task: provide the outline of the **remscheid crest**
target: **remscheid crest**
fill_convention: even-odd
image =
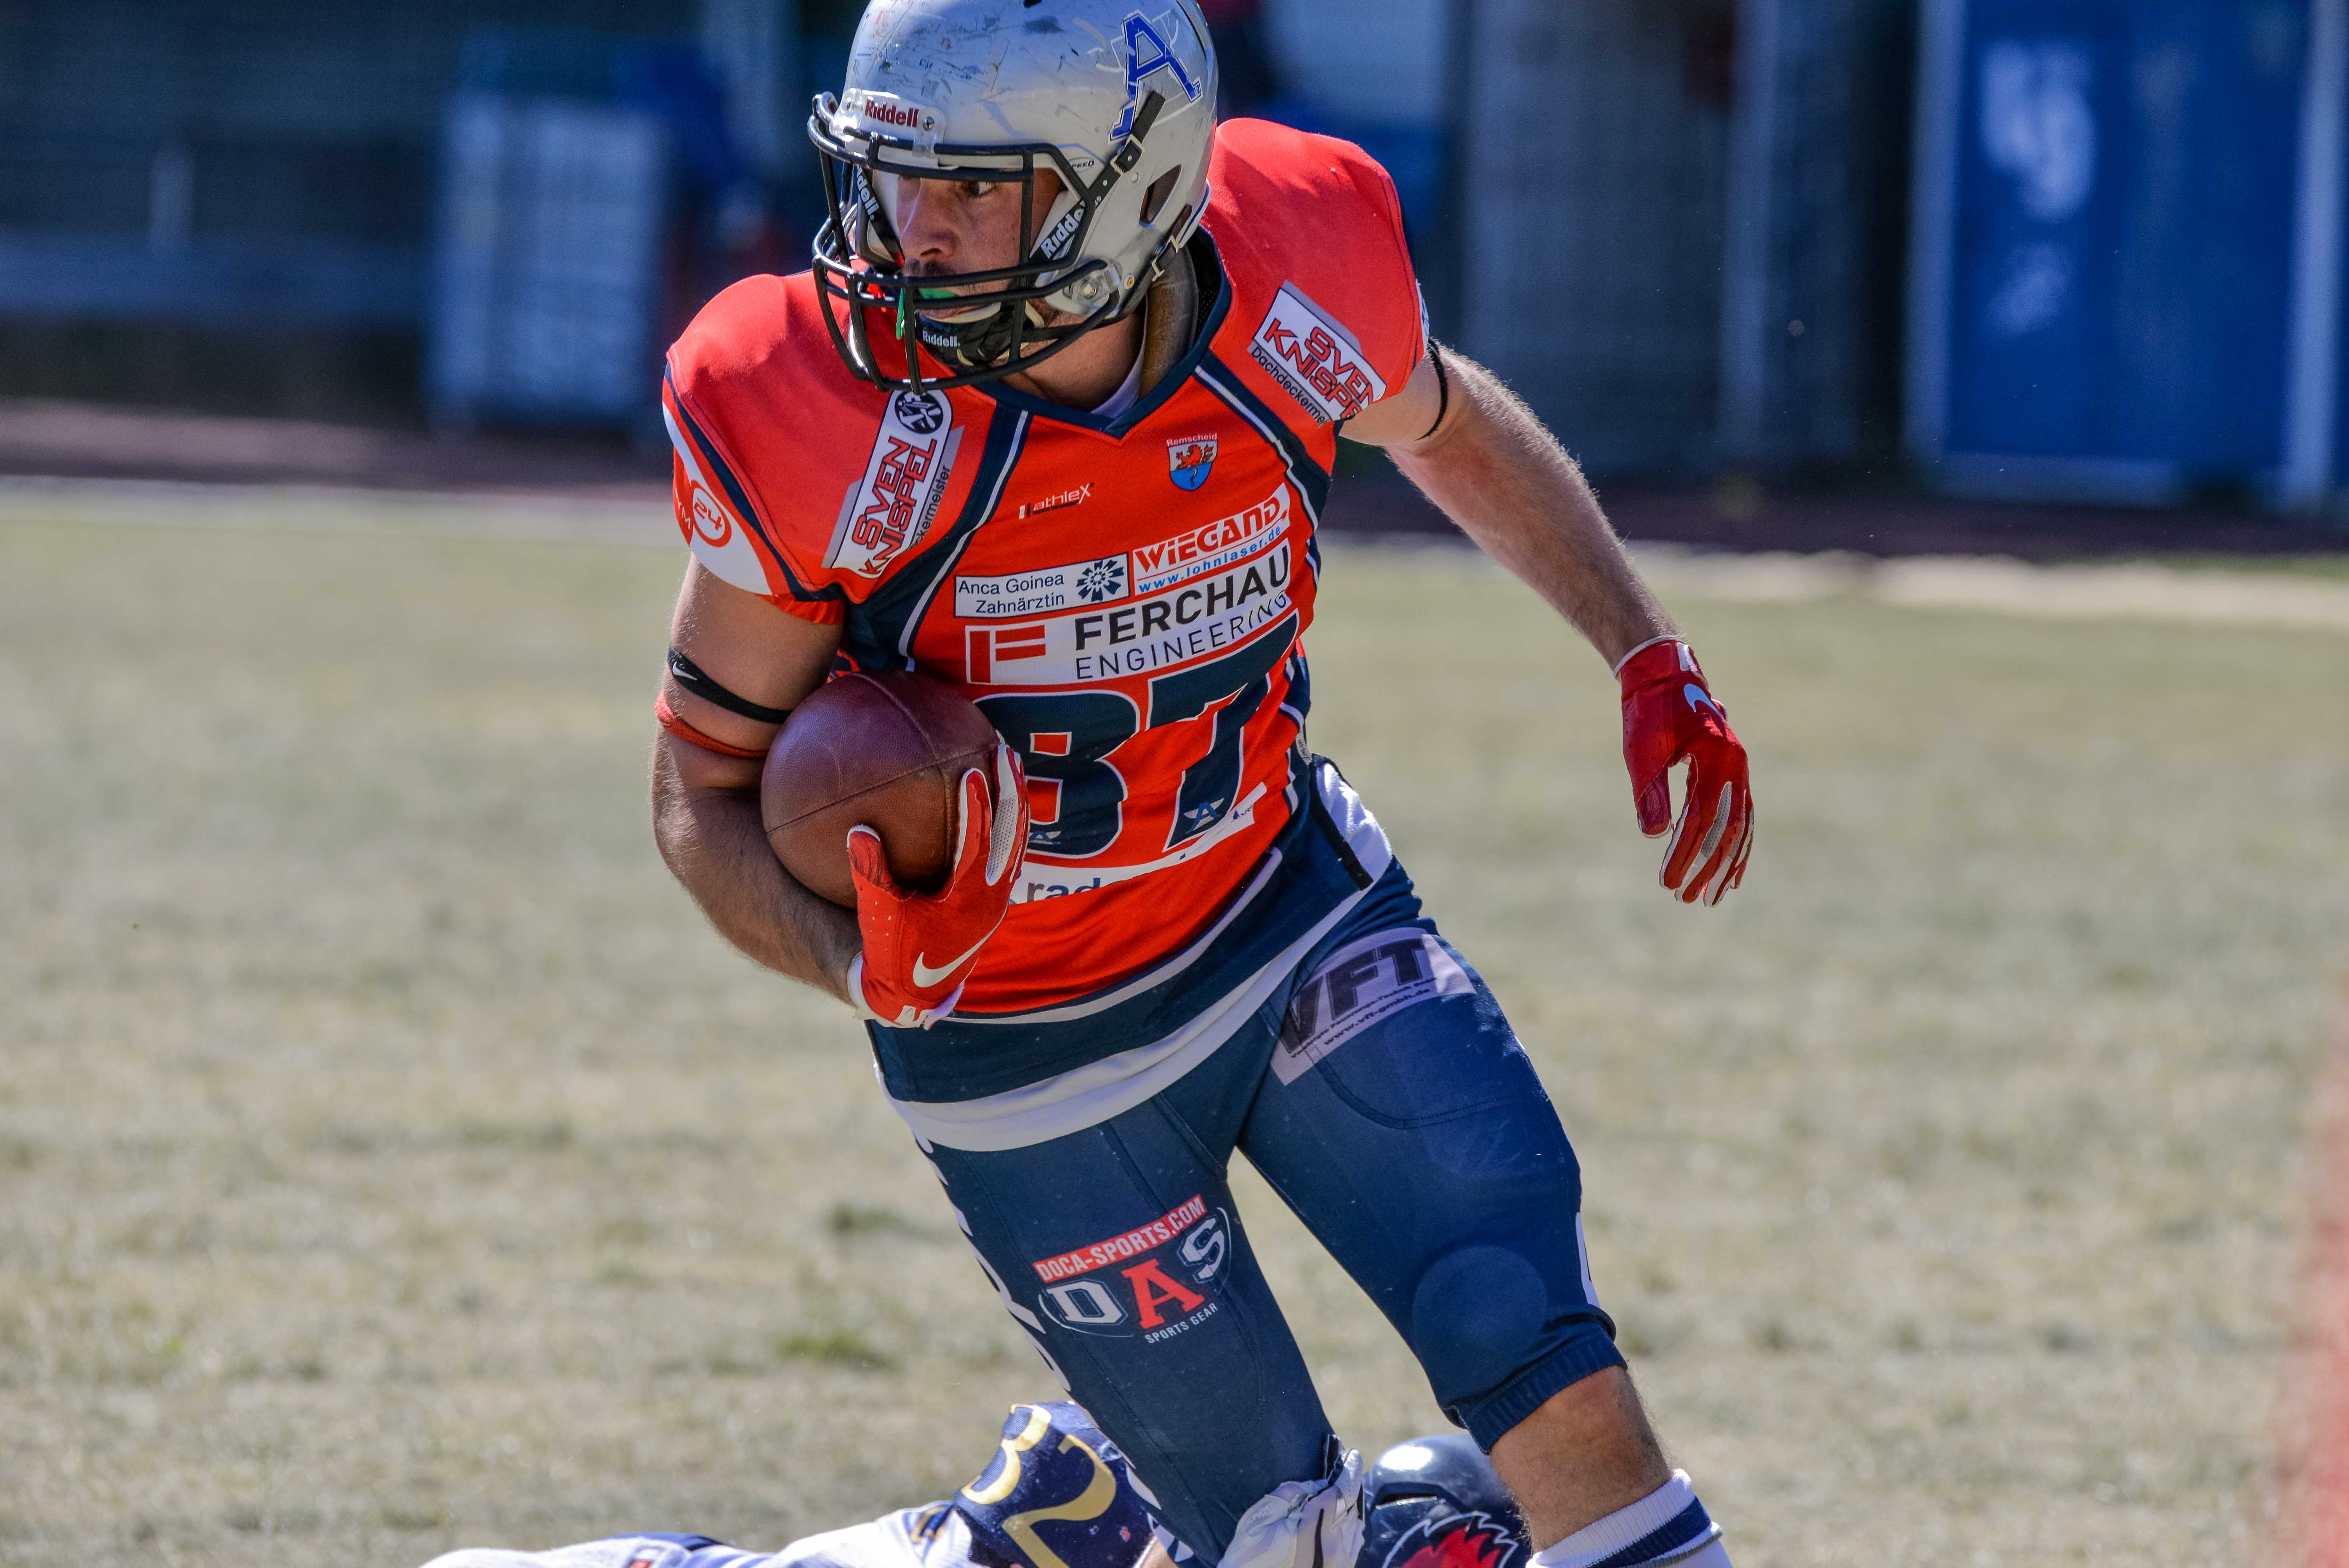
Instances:
[[[1208,477],[1217,455],[1218,441],[1216,436],[1191,436],[1168,441],[1170,470],[1174,483],[1187,491],[1195,491],[1202,488]]]

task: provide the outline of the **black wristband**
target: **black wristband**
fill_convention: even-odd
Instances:
[[[787,720],[791,710],[763,707],[740,697],[710,677],[673,645],[667,653],[668,670],[681,689],[695,696],[752,721],[780,726]]]
[[[1434,421],[1420,439],[1424,440],[1433,436],[1441,426],[1448,411],[1449,387],[1448,376],[1444,364],[1439,344],[1431,336],[1427,341],[1428,356],[1435,370],[1439,384],[1439,410]]]

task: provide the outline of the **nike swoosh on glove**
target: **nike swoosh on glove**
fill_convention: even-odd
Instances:
[[[878,834],[862,824],[850,830],[846,845],[864,949],[849,972],[851,989],[875,1019],[890,1026],[927,1028],[951,1012],[985,945],[1006,916],[1029,831],[1030,817],[1024,778],[1016,753],[999,743],[995,751],[993,799],[986,774],[975,768],[963,775],[952,871],[945,886],[936,894],[909,893],[895,883]]]
[[[1692,649],[1678,638],[1658,638],[1638,646],[1617,667],[1622,696],[1625,754],[1641,830],[1651,838],[1663,834],[1671,825],[1669,770],[1684,760],[1690,765],[1679,823],[1662,863],[1659,881],[1684,903],[1717,904],[1727,891],[1741,884],[1753,843],[1754,818],[1746,751],[1728,725],[1725,710],[1711,693]]]

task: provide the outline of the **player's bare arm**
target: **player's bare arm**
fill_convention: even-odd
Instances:
[[[1641,830],[1658,837],[1672,823],[1666,773],[1684,758],[1692,764],[1678,829],[1666,851],[1661,881],[1686,902],[1716,902],[1741,881],[1753,840],[1753,810],[1744,754],[1677,631],[1630,562],[1578,465],[1527,407],[1487,369],[1454,351],[1433,346],[1404,387],[1362,412],[1347,428],[1352,439],[1386,448],[1402,471],[1483,550],[1515,573],[1587,637],[1623,680],[1628,758]]]
[[[744,706],[785,714],[823,682],[840,639],[839,627],[811,623],[721,582],[697,563],[689,565],[672,624],[671,645],[697,677],[673,670],[664,677],[660,701],[666,716],[653,751],[652,801],[656,840],[668,866],[723,935],[752,960],[848,1000],[848,971],[861,947],[855,914],[812,893],[786,873],[765,837],[759,799],[762,760],[781,725],[738,711]]]
[[[1349,423],[1348,438],[1385,448],[1397,464],[1479,547],[1523,580],[1583,634],[1611,666],[1640,643],[1673,634],[1673,624],[1637,575],[1578,464],[1526,405],[1485,368],[1447,346],[1422,361],[1406,385]]]

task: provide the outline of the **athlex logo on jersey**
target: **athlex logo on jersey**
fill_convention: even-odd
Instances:
[[[1032,502],[1022,502],[1019,508],[1017,516],[1023,519],[1032,515],[1040,514],[1080,505],[1092,499],[1093,486],[1090,483],[1084,483],[1053,496]]]
[[[869,577],[879,577],[893,561],[921,540],[937,511],[962,432],[959,427],[947,429],[952,409],[941,394],[906,392],[891,397],[863,480],[845,496],[826,564]]]
[[[1032,1264],[1044,1285],[1039,1295],[1044,1312],[1061,1326],[1079,1332],[1161,1342],[1191,1329],[1215,1315],[1229,1248],[1229,1219],[1223,1210],[1210,1208],[1200,1194],[1159,1219],[1112,1238]]]
[[[1431,934],[1415,930],[1384,932],[1350,944],[1326,961],[1292,999],[1273,1057],[1273,1071],[1282,1085],[1293,1084],[1309,1068],[1372,1026],[1410,1006],[1438,996],[1472,995],[1474,986],[1464,969]]]
[[[966,677],[970,685],[1071,686],[1160,671],[1231,649],[1289,611],[1290,546],[1285,540],[1246,563],[1177,589],[1111,608],[1009,626],[981,625],[966,628]]]
[[[1146,593],[1169,587],[1233,563],[1259,550],[1287,531],[1290,516],[1289,492],[1285,483],[1260,503],[1237,514],[1133,552],[1134,591]]]
[[[1289,284],[1284,284],[1251,345],[1251,352],[1259,366],[1323,424],[1350,418],[1386,395],[1386,387],[1352,335]]]
[[[1030,572],[983,576],[957,576],[955,580],[955,615],[966,619],[984,619],[1030,615],[1123,597],[1126,592],[1127,559],[1122,555]]]

